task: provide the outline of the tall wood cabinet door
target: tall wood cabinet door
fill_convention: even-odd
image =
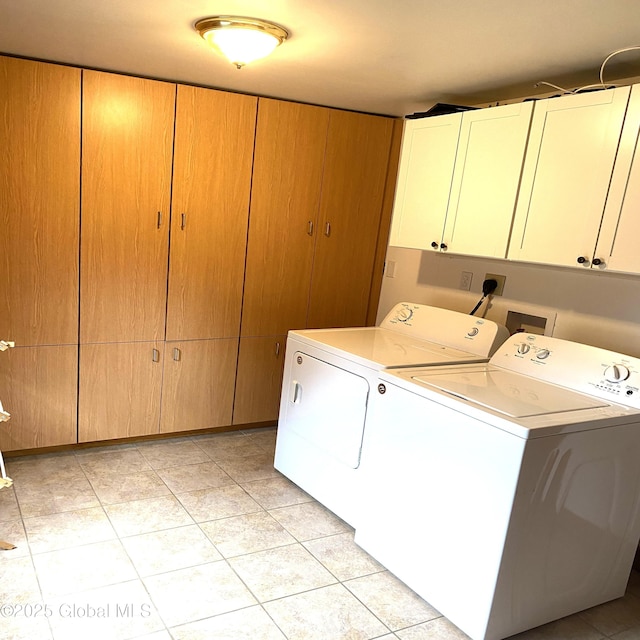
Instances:
[[[175,85],[167,83],[94,71],[83,71],[82,227],[81,234],[81,312],[80,339],[83,343],[164,339],[165,328],[168,248],[168,227],[172,161]]]
[[[172,218],[166,340],[235,337],[239,335],[247,235],[257,98],[218,91],[178,85],[172,206]]]
[[[394,204],[390,241],[390,245],[402,247],[439,250],[446,218],[462,119],[462,114],[453,114],[405,121]]]
[[[80,346],[80,374],[78,420],[79,443],[155,434],[159,432],[159,426],[164,342],[138,342],[134,343],[89,344]]]
[[[78,246],[80,167],[80,70],[44,63],[0,57],[0,283],[0,338],[14,341],[20,345],[65,344],[78,343]]]
[[[241,338],[238,362],[233,420],[234,425],[274,421],[278,419],[285,355],[286,335],[277,336]]]
[[[289,329],[305,327],[306,322],[315,237],[319,231],[317,222],[329,113],[329,109],[260,98],[259,103],[252,191],[241,336],[259,336],[285,334]]]
[[[11,414],[10,420],[0,425],[0,450],[7,451],[71,444],[77,442],[77,395],[78,373],[78,345],[18,347],[0,353],[0,396],[4,409]]]
[[[629,86],[614,89],[560,97],[536,102],[508,257],[512,259],[579,267],[577,259],[591,256],[603,215],[630,91]]]
[[[393,120],[388,118],[335,111],[331,113],[320,209],[320,224],[314,260],[307,327],[329,327],[360,326],[365,324],[376,250],[393,125]]]
[[[231,425],[238,345],[238,339],[225,339],[171,342],[166,342],[161,424],[160,431],[164,433],[201,429]]]
[[[462,117],[462,123],[450,198],[443,238],[443,242],[450,252],[498,258],[505,258],[514,214],[533,110],[532,101],[465,112]]]

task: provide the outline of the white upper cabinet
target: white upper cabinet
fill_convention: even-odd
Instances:
[[[637,246],[640,236],[640,150],[637,146],[640,128],[640,85],[635,85],[632,90],[613,175],[608,199],[592,264],[594,268],[633,273],[640,273],[640,251]]]
[[[450,252],[505,259],[516,202],[533,109],[532,101],[492,108],[470,111],[463,114],[450,199],[442,243]]]
[[[594,258],[594,249],[602,220],[630,93],[630,86],[536,101],[508,257],[511,259],[568,266],[590,266]]]
[[[428,248],[434,242],[437,248],[441,244],[451,187],[462,114],[458,113],[449,115],[405,121],[390,240],[390,245],[411,248]]]
[[[457,114],[406,121],[392,226],[391,245],[490,257],[504,258],[506,254],[532,114],[533,103],[528,102],[485,109],[479,109]]]

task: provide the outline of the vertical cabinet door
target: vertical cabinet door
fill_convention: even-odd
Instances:
[[[161,432],[165,433],[209,428],[230,425],[232,418],[234,387],[238,346],[238,338],[174,342],[166,342],[162,403]]]
[[[633,85],[613,175],[601,228],[591,264],[593,268],[640,274],[640,252],[638,248],[638,239],[640,235],[640,148],[638,144],[640,129],[640,85]]]
[[[233,420],[233,425],[276,421],[278,417],[285,355],[286,335],[277,336],[241,338],[238,362]]]
[[[235,337],[239,335],[246,247],[257,98],[229,93],[179,85],[177,96],[175,151],[172,203],[172,216],[166,340]]]
[[[133,343],[90,344],[80,346],[80,370],[78,428],[78,442],[87,442],[156,434],[159,430],[164,342],[139,342]]]
[[[259,100],[245,283],[241,336],[259,336],[285,334],[290,328],[303,328],[306,324],[315,235],[319,232],[317,222],[329,113],[328,109],[267,99]]]
[[[175,85],[167,83],[94,71],[83,71],[82,229],[81,234],[81,308],[80,339],[82,343],[99,342],[158,340],[164,338],[167,282],[168,231],[175,95]]]
[[[78,374],[78,345],[17,347],[0,354],[0,395],[4,409],[11,414],[11,419],[0,426],[0,450],[8,451],[71,444],[77,442],[77,396]]]
[[[542,100],[535,103],[531,131],[508,257],[512,259],[569,266],[589,265],[603,215],[630,91],[629,86],[613,89]]]
[[[393,119],[345,112],[333,111],[330,117],[320,208],[318,236],[316,242],[307,327],[329,327],[360,326],[366,324],[366,320],[390,149],[393,124]]]
[[[77,343],[78,307],[78,248],[80,165],[80,70],[31,61],[0,57],[0,258],[0,339],[13,340],[19,345],[70,344]]]
[[[509,239],[516,203],[531,121],[533,106],[532,101],[486,109],[471,110],[463,114],[450,199],[446,219],[443,242],[449,252],[498,258],[506,258]]]
[[[405,121],[390,240],[390,245],[402,247],[439,250],[446,218],[462,119],[462,113]]]

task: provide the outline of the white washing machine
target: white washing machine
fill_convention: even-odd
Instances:
[[[288,335],[274,467],[347,522],[355,526],[354,515],[357,511],[356,480],[361,457],[361,448],[370,395],[376,386],[378,371],[392,367],[441,365],[462,362],[484,362],[508,336],[507,329],[488,320],[444,309],[411,303],[398,303],[378,327],[289,331]]]
[[[484,364],[381,372],[365,433],[360,474],[363,497],[355,541],[474,640],[497,640],[624,595],[640,533],[640,360],[601,349],[543,336],[516,333]]]

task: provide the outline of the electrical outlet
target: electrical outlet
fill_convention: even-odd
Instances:
[[[469,291],[470,289],[473,276],[473,272],[463,271],[461,273],[459,288],[463,290]]]
[[[498,285],[492,295],[496,295],[501,296],[503,295],[504,286],[506,281],[506,276],[487,273],[484,278],[486,280],[492,279],[497,281]]]

